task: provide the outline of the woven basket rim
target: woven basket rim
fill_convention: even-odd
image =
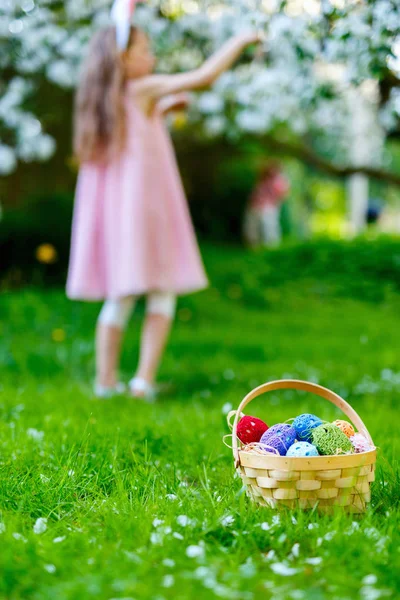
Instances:
[[[276,469],[292,471],[293,470],[326,470],[340,468],[361,467],[365,465],[375,464],[377,451],[375,448],[367,452],[339,455],[325,455],[314,457],[289,457],[285,456],[254,454],[239,448],[240,465],[245,466],[266,469]]]
[[[248,451],[244,448],[240,448],[238,452],[248,454],[254,456],[258,456],[264,458],[273,458],[291,460],[296,461],[304,461],[304,459],[317,461],[323,459],[340,458],[342,459],[348,457],[359,457],[371,455],[376,453],[377,449],[376,447],[368,451],[362,452],[345,454],[329,455],[307,456],[294,456],[280,455],[272,453],[268,454],[256,454],[250,451]]]

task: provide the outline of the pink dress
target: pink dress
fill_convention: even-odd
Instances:
[[[289,190],[289,185],[286,179],[283,175],[278,174],[271,177],[267,177],[258,184],[250,199],[250,205],[253,210],[261,210],[267,206],[277,207],[282,203]]]
[[[123,153],[106,164],[88,163],[82,165],[79,175],[76,194],[73,224],[71,253],[67,287],[67,294],[70,298],[88,300],[114,299],[130,295],[142,295],[155,291],[166,291],[184,295],[207,287],[207,281],[196,240],[172,144],[161,114],[157,111],[149,118],[134,104],[134,84],[130,83],[127,96],[127,144]]]

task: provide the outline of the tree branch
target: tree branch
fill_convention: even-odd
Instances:
[[[400,175],[386,170],[370,167],[359,167],[353,166],[341,167],[320,156],[307,146],[282,140],[269,135],[262,138],[269,147],[276,152],[297,158],[313,167],[330,175],[340,177],[346,177],[358,173],[360,173],[377,180],[386,182],[400,187]]]

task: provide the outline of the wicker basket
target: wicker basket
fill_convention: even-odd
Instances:
[[[244,398],[235,414],[232,433],[232,449],[236,468],[247,490],[247,495],[259,504],[277,509],[284,507],[307,509],[317,509],[322,512],[333,512],[336,507],[342,507],[346,512],[363,513],[371,499],[370,486],[375,476],[376,451],[371,437],[362,420],[351,406],[337,394],[319,385],[299,380],[280,380],[263,384],[252,391]],[[243,410],[255,398],[264,393],[282,389],[292,389],[306,391],[322,397],[340,408],[366,438],[374,449],[365,453],[331,456],[305,457],[291,457],[245,452],[237,437],[237,425]]]

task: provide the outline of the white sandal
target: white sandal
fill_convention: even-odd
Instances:
[[[156,398],[156,388],[145,380],[141,378],[135,377],[129,382],[129,387],[131,395],[135,398],[144,400],[149,403],[154,403]]]
[[[99,399],[109,399],[119,395],[122,395],[126,393],[126,385],[120,382],[114,386],[110,387],[101,385],[97,383],[94,386],[94,392],[95,396]]]

